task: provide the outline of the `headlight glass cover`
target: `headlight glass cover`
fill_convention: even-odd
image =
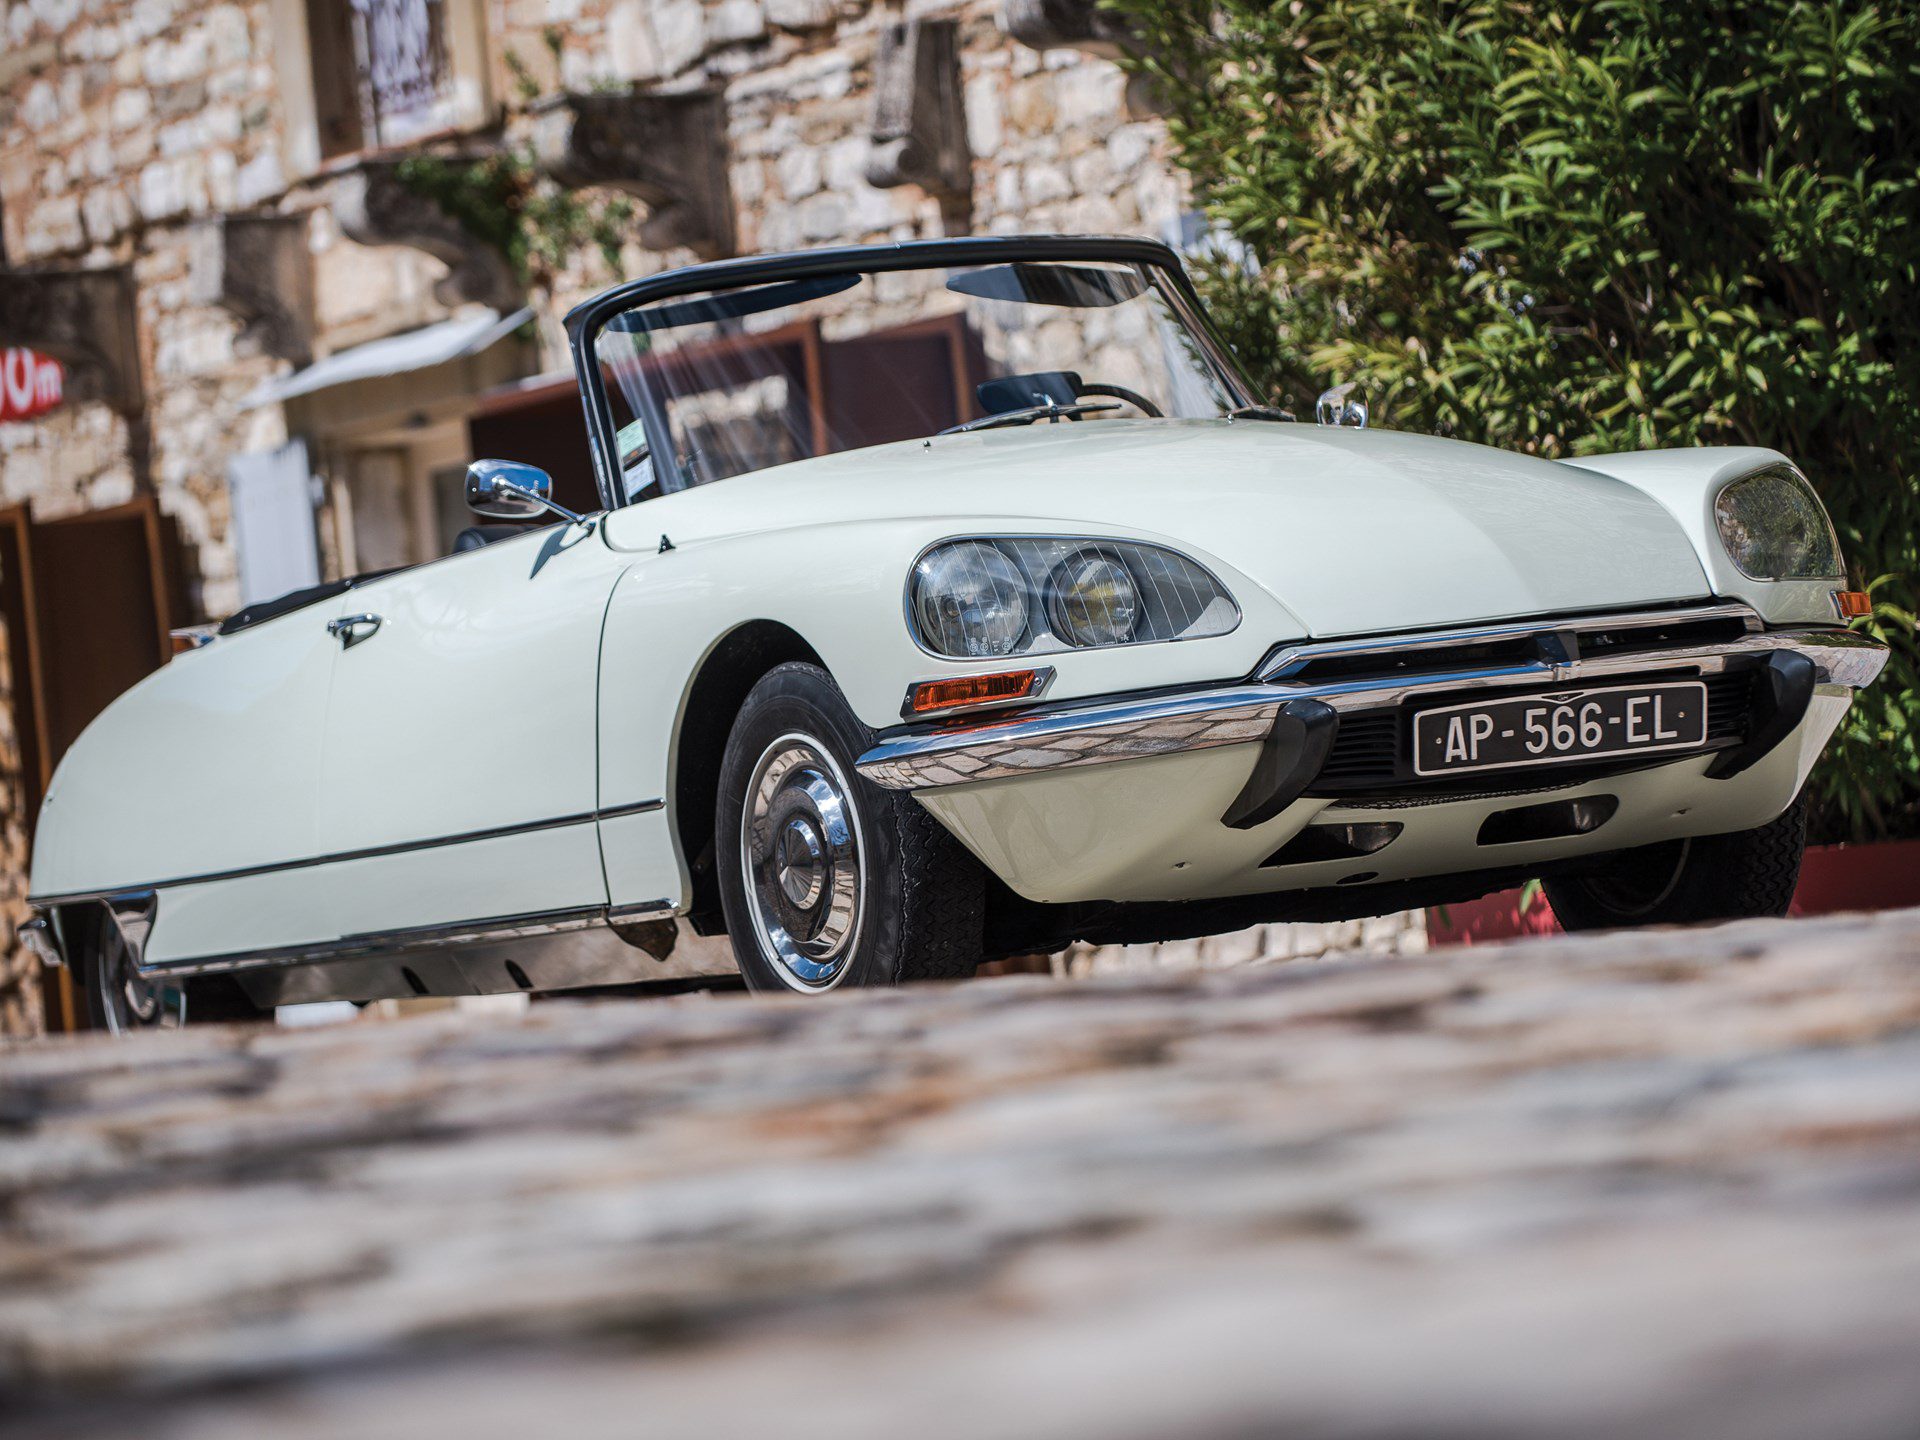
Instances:
[[[943,542],[923,554],[910,576],[908,606],[918,643],[932,653],[957,658],[1035,655],[1081,649],[1225,635],[1239,624],[1240,612],[1232,597],[1206,569],[1176,552],[1154,545],[1080,537],[984,537]]]
[[[1061,562],[1048,577],[1046,594],[1048,618],[1053,633],[1076,646],[1122,645],[1133,638],[1142,614],[1139,591],[1122,557],[1109,550],[1091,548],[1074,553]]]
[[[1736,567],[1750,579],[1838,579],[1844,572],[1836,535],[1823,506],[1806,480],[1789,465],[1774,465],[1727,483],[1714,500],[1714,514],[1721,541]]]

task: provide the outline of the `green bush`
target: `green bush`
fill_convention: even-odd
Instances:
[[[1920,743],[1914,712],[1920,669],[1915,633],[1920,456],[1920,3],[1653,0],[1111,0],[1132,21],[1171,116],[1174,139],[1209,213],[1247,252],[1202,265],[1201,283],[1248,366],[1297,408],[1336,380],[1360,380],[1378,422],[1548,455],[1714,444],[1771,445],[1797,460],[1826,498],[1847,549],[1855,583],[1877,601],[1869,626],[1895,646],[1890,668],[1861,701],[1814,784],[1824,839],[1920,833]]]

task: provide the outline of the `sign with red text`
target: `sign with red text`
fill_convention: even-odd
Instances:
[[[28,349],[16,347],[0,350],[0,422],[23,420],[46,412],[58,406],[63,399],[65,372],[61,362]]]

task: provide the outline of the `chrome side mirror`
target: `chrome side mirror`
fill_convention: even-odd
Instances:
[[[576,524],[584,518],[552,501],[552,480],[549,474],[535,466],[513,461],[483,459],[470,463],[466,477],[466,501],[471,510],[483,517],[508,520],[531,519],[550,512]]]
[[[1357,382],[1350,381],[1321,392],[1316,403],[1316,419],[1323,426],[1366,428],[1368,423],[1368,407],[1364,396],[1356,396]]]

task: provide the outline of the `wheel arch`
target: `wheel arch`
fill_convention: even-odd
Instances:
[[[692,891],[689,918],[699,934],[722,934],[725,927],[714,864],[713,821],[722,761],[733,722],[756,682],[782,663],[803,662],[829,669],[816,649],[797,631],[775,620],[757,619],[740,624],[721,637],[702,660],[688,687],[673,745],[670,824],[688,870]]]

